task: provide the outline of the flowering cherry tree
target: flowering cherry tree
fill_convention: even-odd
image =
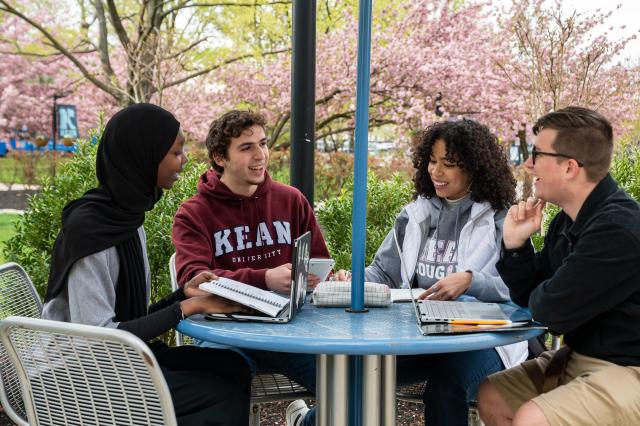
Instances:
[[[26,128],[30,136],[41,135],[47,138],[51,137],[53,98],[54,94],[66,96],[57,102],[76,105],[78,124],[82,133],[96,125],[99,112],[109,113],[115,105],[113,101],[85,81],[64,57],[57,55],[48,55],[29,48],[32,41],[28,26],[16,18],[9,17],[0,21],[0,31],[3,35],[0,45],[0,138],[5,139],[13,135],[16,130]],[[19,54],[6,52],[16,46],[22,46]]]
[[[156,0],[117,2],[113,0],[80,0],[73,2],[46,0],[35,2],[20,2],[13,0],[0,0],[0,15],[14,17],[28,26],[30,35],[47,54],[56,54],[66,58],[82,78],[109,96],[120,106],[138,102],[147,102],[167,89],[207,74],[226,65],[255,55],[276,53],[288,49],[261,42],[258,21],[252,28],[246,26],[245,31],[254,34],[254,43],[228,49],[224,43],[230,40],[221,33],[222,25],[217,16],[224,9],[255,11],[253,16],[261,16],[260,10],[264,9],[271,13],[282,5],[287,6],[291,3],[285,0],[198,2],[192,0],[170,1]],[[20,53],[22,46],[18,43],[12,53]],[[241,19],[243,13],[238,12],[234,16]]]
[[[144,3],[162,16],[162,22],[148,22],[149,16],[133,2],[118,4],[110,0],[88,2],[78,20],[90,26],[85,30],[67,30],[64,8],[33,9],[8,0],[0,0],[0,24],[4,37],[0,41],[0,127],[11,128],[25,123],[32,129],[50,129],[52,93],[73,92],[66,102],[84,105],[79,110],[81,123],[93,123],[99,111],[109,112],[128,102],[151,101],[174,111],[191,137],[202,140],[212,119],[231,108],[252,108],[267,114],[271,144],[285,148],[289,145],[291,64],[289,1],[266,0],[234,3],[253,12],[244,14],[226,6],[230,2],[206,2],[206,7],[189,0],[174,3],[154,1]],[[374,7],[369,123],[370,127],[390,126],[398,136],[408,136],[435,121],[460,116],[483,121],[507,142],[519,135],[526,141],[522,128],[548,110],[575,103],[596,108],[612,119],[619,132],[638,110],[637,67],[618,61],[618,53],[632,38],[609,41],[606,34],[595,35],[595,28],[606,24],[609,13],[561,15],[558,1],[524,0],[505,12],[490,4],[450,0],[380,0]],[[316,99],[316,139],[351,139],[354,127],[357,46],[357,1],[327,2],[318,11]],[[151,56],[146,56],[138,28],[159,31]],[[50,39],[32,23],[47,22]],[[179,25],[177,16],[190,17],[189,25]],[[227,34],[212,45],[208,31],[217,36]],[[128,18],[108,23],[126,13]],[[63,53],[54,40],[68,50]],[[246,49],[253,42],[257,49]]]
[[[489,9],[476,5],[454,7],[454,2],[430,0],[390,2],[375,15],[372,42],[370,127],[392,124],[399,127],[398,132],[407,134],[439,119],[435,111],[436,97],[441,97],[443,115],[472,117],[487,123],[496,130],[514,133],[513,126],[521,119],[523,106],[509,89],[509,84],[496,66],[507,45],[504,37],[491,30]],[[316,112],[317,139],[323,139],[337,133],[348,135],[354,128],[357,39],[357,11],[346,9],[341,25],[319,35],[317,41]],[[273,144],[286,146],[290,114],[290,54],[280,54],[257,61],[245,62],[228,67],[213,76],[225,88],[212,96],[228,108],[247,104],[266,113],[272,126],[271,139]]]
[[[512,8],[502,17],[501,26],[504,32],[511,35],[509,50],[512,54],[503,58],[498,64],[512,90],[516,91],[524,102],[526,123],[530,124],[547,112],[571,105],[580,105],[596,109],[612,120],[617,132],[623,131],[630,120],[634,119],[639,106],[638,77],[638,67],[624,62],[619,55],[628,43],[637,38],[637,34],[615,40],[608,38],[612,27],[602,31],[614,11],[604,12],[597,10],[588,14],[573,12],[563,12],[560,0],[525,0],[513,4]]]

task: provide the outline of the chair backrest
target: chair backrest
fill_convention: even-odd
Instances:
[[[0,266],[0,321],[12,315],[25,317],[40,318],[42,311],[42,304],[34,286],[24,269],[15,263],[7,263]],[[26,425],[26,413],[21,393],[20,384],[16,371],[9,359],[8,355],[3,346],[0,344],[0,400],[6,412],[13,421],[19,425]]]
[[[171,256],[169,262],[169,268],[171,281],[172,291],[174,291],[178,289],[177,277],[175,263],[175,259],[176,253],[174,252]]]
[[[122,330],[38,319],[17,317],[10,317],[0,322],[0,338],[17,370],[22,388],[29,424],[66,425],[98,424],[103,425],[176,425],[176,419],[169,390],[158,363],[148,346],[134,335]]]
[[[0,266],[0,320],[10,316],[19,316],[35,318],[40,318],[42,311],[42,303],[32,282],[22,267],[15,263],[11,262]]]
[[[169,262],[169,268],[171,281],[171,285],[172,291],[176,291],[178,289],[177,274],[176,275],[175,259],[176,253],[174,252],[171,256]],[[186,343],[187,344],[193,344],[193,339],[187,336],[183,336],[181,332],[175,331],[176,346],[182,346]]]

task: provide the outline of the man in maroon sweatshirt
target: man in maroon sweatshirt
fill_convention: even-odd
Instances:
[[[178,281],[181,285],[204,270],[262,288],[288,294],[291,284],[291,259],[294,239],[310,230],[312,235],[311,257],[329,258],[329,254],[311,207],[305,197],[296,188],[273,181],[267,172],[269,153],[264,127],[265,121],[261,115],[246,111],[230,111],[212,123],[206,141],[209,157],[213,167],[200,177],[196,194],[180,207],[174,219],[173,242],[176,248],[176,268]],[[318,282],[311,279],[311,288]]]
[[[291,284],[291,261],[294,239],[308,231],[312,233],[311,257],[326,258],[330,257],[312,209],[305,197],[295,188],[273,181],[267,172],[269,153],[265,131],[265,120],[262,115],[248,111],[234,111],[226,113],[211,124],[206,141],[208,153],[212,168],[203,174],[198,182],[197,193],[180,207],[174,219],[172,237],[176,252],[176,268],[178,281],[181,286],[200,272],[207,271],[265,289],[288,294]],[[261,351],[242,350],[254,370],[284,373],[310,390],[315,390],[315,359],[314,355],[273,353]],[[309,287],[313,288],[319,279],[310,275]],[[199,342],[204,346],[211,345],[206,342]]]

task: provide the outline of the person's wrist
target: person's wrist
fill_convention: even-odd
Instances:
[[[470,270],[465,270],[464,272],[466,273],[468,278],[467,287],[468,288],[470,287],[473,280],[473,272]]]
[[[505,237],[507,236],[503,237],[503,244],[505,248],[506,249],[511,250],[521,248],[526,242],[528,238],[522,239],[511,237]]]
[[[183,318],[188,317],[196,313],[198,313],[197,310],[197,300],[195,299],[188,299],[181,302],[180,303],[180,308],[182,312]]]

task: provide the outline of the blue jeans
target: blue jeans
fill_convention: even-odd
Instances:
[[[277,373],[282,374],[295,381],[313,393],[315,393],[316,375],[316,357],[312,354],[303,354],[279,352],[274,352],[259,350],[234,348],[204,341],[197,340],[194,345],[201,347],[224,348],[232,350],[243,356],[246,360],[253,376],[260,373]]]
[[[316,376],[316,356],[312,354],[304,354],[273,352],[257,350],[244,349],[243,351],[249,362],[251,369],[255,373],[262,372],[283,374],[289,378],[294,380],[311,392],[315,394]],[[305,417],[301,426],[315,426],[315,407]]]
[[[244,349],[242,351],[245,357],[248,361],[251,369],[254,374],[261,373],[277,373],[282,374],[295,381],[311,392],[315,394],[316,376],[316,358],[314,354],[306,354],[264,351],[260,350]]]
[[[425,424],[432,426],[468,426],[468,403],[476,398],[477,390],[481,382],[489,375],[504,369],[503,363],[494,348],[476,351],[426,355],[398,356],[397,361],[397,385],[406,385],[427,380],[426,388],[422,398],[425,405]]]

